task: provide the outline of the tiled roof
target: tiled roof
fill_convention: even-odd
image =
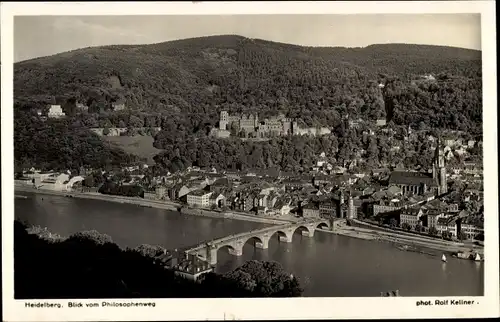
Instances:
[[[319,210],[319,207],[314,203],[309,203],[303,207],[303,209],[318,210]]]
[[[202,190],[195,190],[191,192],[190,191],[189,195],[200,196],[206,195],[210,193],[211,192],[209,192]]]
[[[420,210],[421,209],[413,208],[409,208],[405,209],[402,209],[401,214],[406,215],[417,216]]]
[[[215,186],[228,186],[230,183],[228,179],[226,178],[221,178],[217,179],[212,185]]]
[[[436,186],[436,181],[432,177],[432,176],[426,173],[416,172],[397,171],[393,171],[390,176],[389,180],[389,184],[399,184],[414,185],[425,184],[428,186]]]

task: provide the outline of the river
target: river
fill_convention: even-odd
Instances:
[[[271,240],[267,250],[255,249],[251,244],[245,244],[242,257],[234,257],[225,250],[218,251],[217,272],[225,272],[238,266],[251,259],[274,260],[280,262],[286,270],[300,278],[305,289],[304,296],[339,297],[379,296],[382,291],[399,290],[402,296],[482,296],[484,292],[484,264],[451,258],[444,264],[436,257],[398,250],[389,244],[356,239],[318,231],[313,238],[303,237],[298,233],[294,235],[292,243],[280,243],[276,237]],[[93,229],[111,236],[114,242],[123,247],[135,247],[141,244],[159,245],[170,249],[191,246],[206,240],[268,226],[261,223],[181,215],[176,212],[97,200],[72,198],[26,193],[20,193],[28,198],[15,198],[15,217],[35,225],[39,225],[61,235],[66,236],[79,231]]]

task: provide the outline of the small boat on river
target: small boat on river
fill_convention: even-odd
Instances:
[[[481,257],[479,253],[476,253],[474,260],[474,261],[478,262],[482,260]]]
[[[444,253],[441,258],[442,262],[447,262],[447,259]]]

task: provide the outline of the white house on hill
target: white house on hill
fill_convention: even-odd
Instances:
[[[48,116],[50,118],[60,118],[65,116],[65,114],[62,109],[60,105],[51,105],[49,109]]]

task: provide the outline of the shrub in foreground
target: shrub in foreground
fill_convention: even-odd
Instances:
[[[159,246],[142,245],[134,249],[122,249],[115,244],[110,237],[95,231],[80,232],[68,237],[48,238],[49,232],[45,229],[27,229],[27,225],[16,221],[14,227],[14,280],[15,286],[14,293],[15,299],[60,299],[83,298],[150,298],[251,297],[294,297],[302,295],[302,290],[297,279],[285,272],[279,263],[272,262],[250,261],[235,270],[225,274],[208,273],[197,283],[188,280],[175,275],[173,271],[166,268],[154,258],[165,250]]]

